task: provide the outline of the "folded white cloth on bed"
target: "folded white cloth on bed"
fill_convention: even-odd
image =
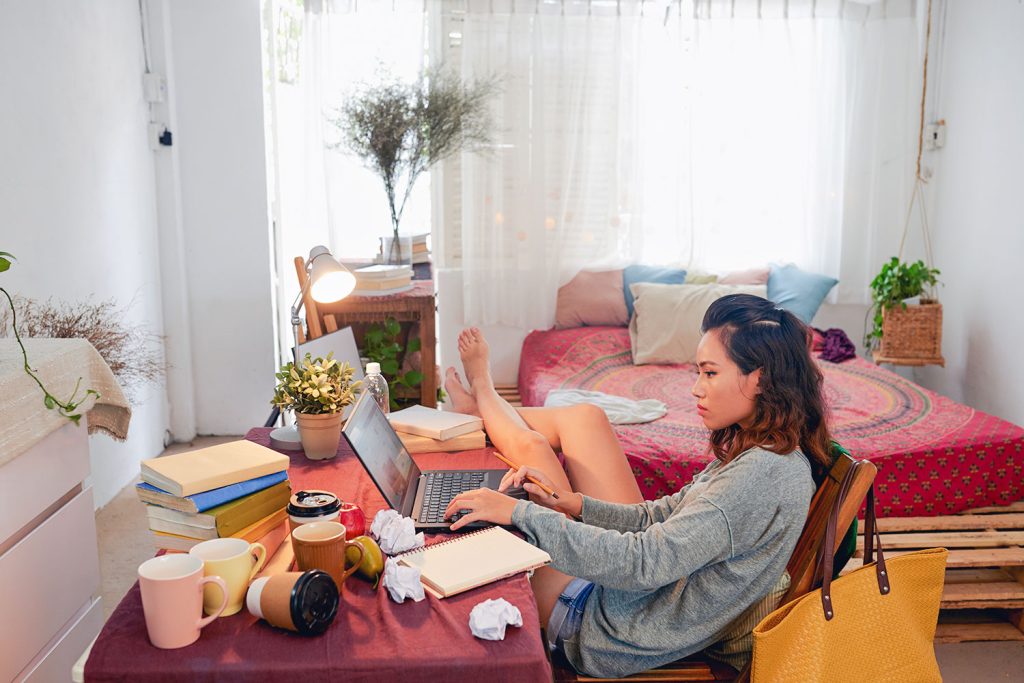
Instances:
[[[568,406],[582,404],[593,404],[603,409],[612,424],[634,424],[650,422],[663,417],[667,412],[667,404],[654,399],[634,400],[601,392],[572,389],[565,390],[553,390],[546,396],[544,407]]]

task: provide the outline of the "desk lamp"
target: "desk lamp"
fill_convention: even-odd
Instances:
[[[299,333],[302,323],[300,315],[303,305],[303,297],[308,290],[316,303],[327,303],[339,301],[349,295],[354,289],[356,282],[355,277],[331,255],[330,251],[324,246],[313,247],[305,264],[306,281],[291,307],[291,324],[293,328],[294,342],[293,352],[296,365],[299,361]],[[273,430],[270,435],[271,446],[282,450],[298,450],[302,449],[297,423]]]

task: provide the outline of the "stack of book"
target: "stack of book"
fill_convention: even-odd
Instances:
[[[141,464],[141,482],[136,488],[138,497],[146,506],[149,525],[157,549],[186,551],[203,540],[228,537],[242,538],[250,542],[261,542],[266,548],[268,557],[274,553],[287,536],[287,507],[291,494],[287,473],[289,458],[246,439],[179,454],[145,460]]]
[[[486,439],[481,418],[453,412],[444,412],[419,405],[415,405],[408,408],[390,413],[389,419],[392,426],[410,453],[435,452],[449,452],[485,448]]]
[[[431,262],[430,253],[430,249],[428,243],[429,233],[412,236],[412,264],[427,263]]]
[[[392,265],[378,264],[356,269],[353,273],[356,279],[356,287],[352,294],[362,296],[382,296],[394,294],[409,290],[412,286],[413,269],[407,265]]]

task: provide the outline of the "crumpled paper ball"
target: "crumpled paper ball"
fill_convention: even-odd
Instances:
[[[520,610],[502,598],[497,599],[488,599],[474,606],[470,613],[469,624],[471,631],[475,637],[490,640],[504,640],[507,625],[521,627],[523,622]]]
[[[389,558],[386,562],[383,574],[382,583],[393,600],[398,603],[403,603],[406,598],[410,598],[417,603],[425,598],[425,592],[421,580],[421,572],[419,568],[401,565],[396,560]]]
[[[375,516],[371,525],[370,533],[378,542],[383,552],[391,555],[424,546],[424,536],[422,532],[416,534],[414,521],[410,518],[401,516],[396,510],[380,510]]]

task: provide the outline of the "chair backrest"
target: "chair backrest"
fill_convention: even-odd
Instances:
[[[874,480],[877,470],[873,464],[866,460],[857,460],[841,452],[813,497],[804,527],[787,567],[792,584],[780,604],[784,604],[818,587],[813,582],[819,552],[823,543],[829,514],[839,495],[841,485],[848,472],[853,468],[853,474],[847,494],[841,503],[837,526],[838,531],[835,546],[829,550],[834,554],[842,542],[844,533],[854,521]]]
[[[846,494],[841,502],[837,522],[837,536],[830,552],[834,554],[842,544],[844,533],[854,521],[876,476],[877,468],[868,460],[858,460],[841,451],[812,499],[805,524],[787,567],[791,580],[790,587],[779,603],[780,607],[821,586],[815,579],[818,554],[824,541],[828,518],[839,495],[843,480],[852,469],[853,475]],[[735,679],[735,683],[749,683],[751,667],[748,663]]]

